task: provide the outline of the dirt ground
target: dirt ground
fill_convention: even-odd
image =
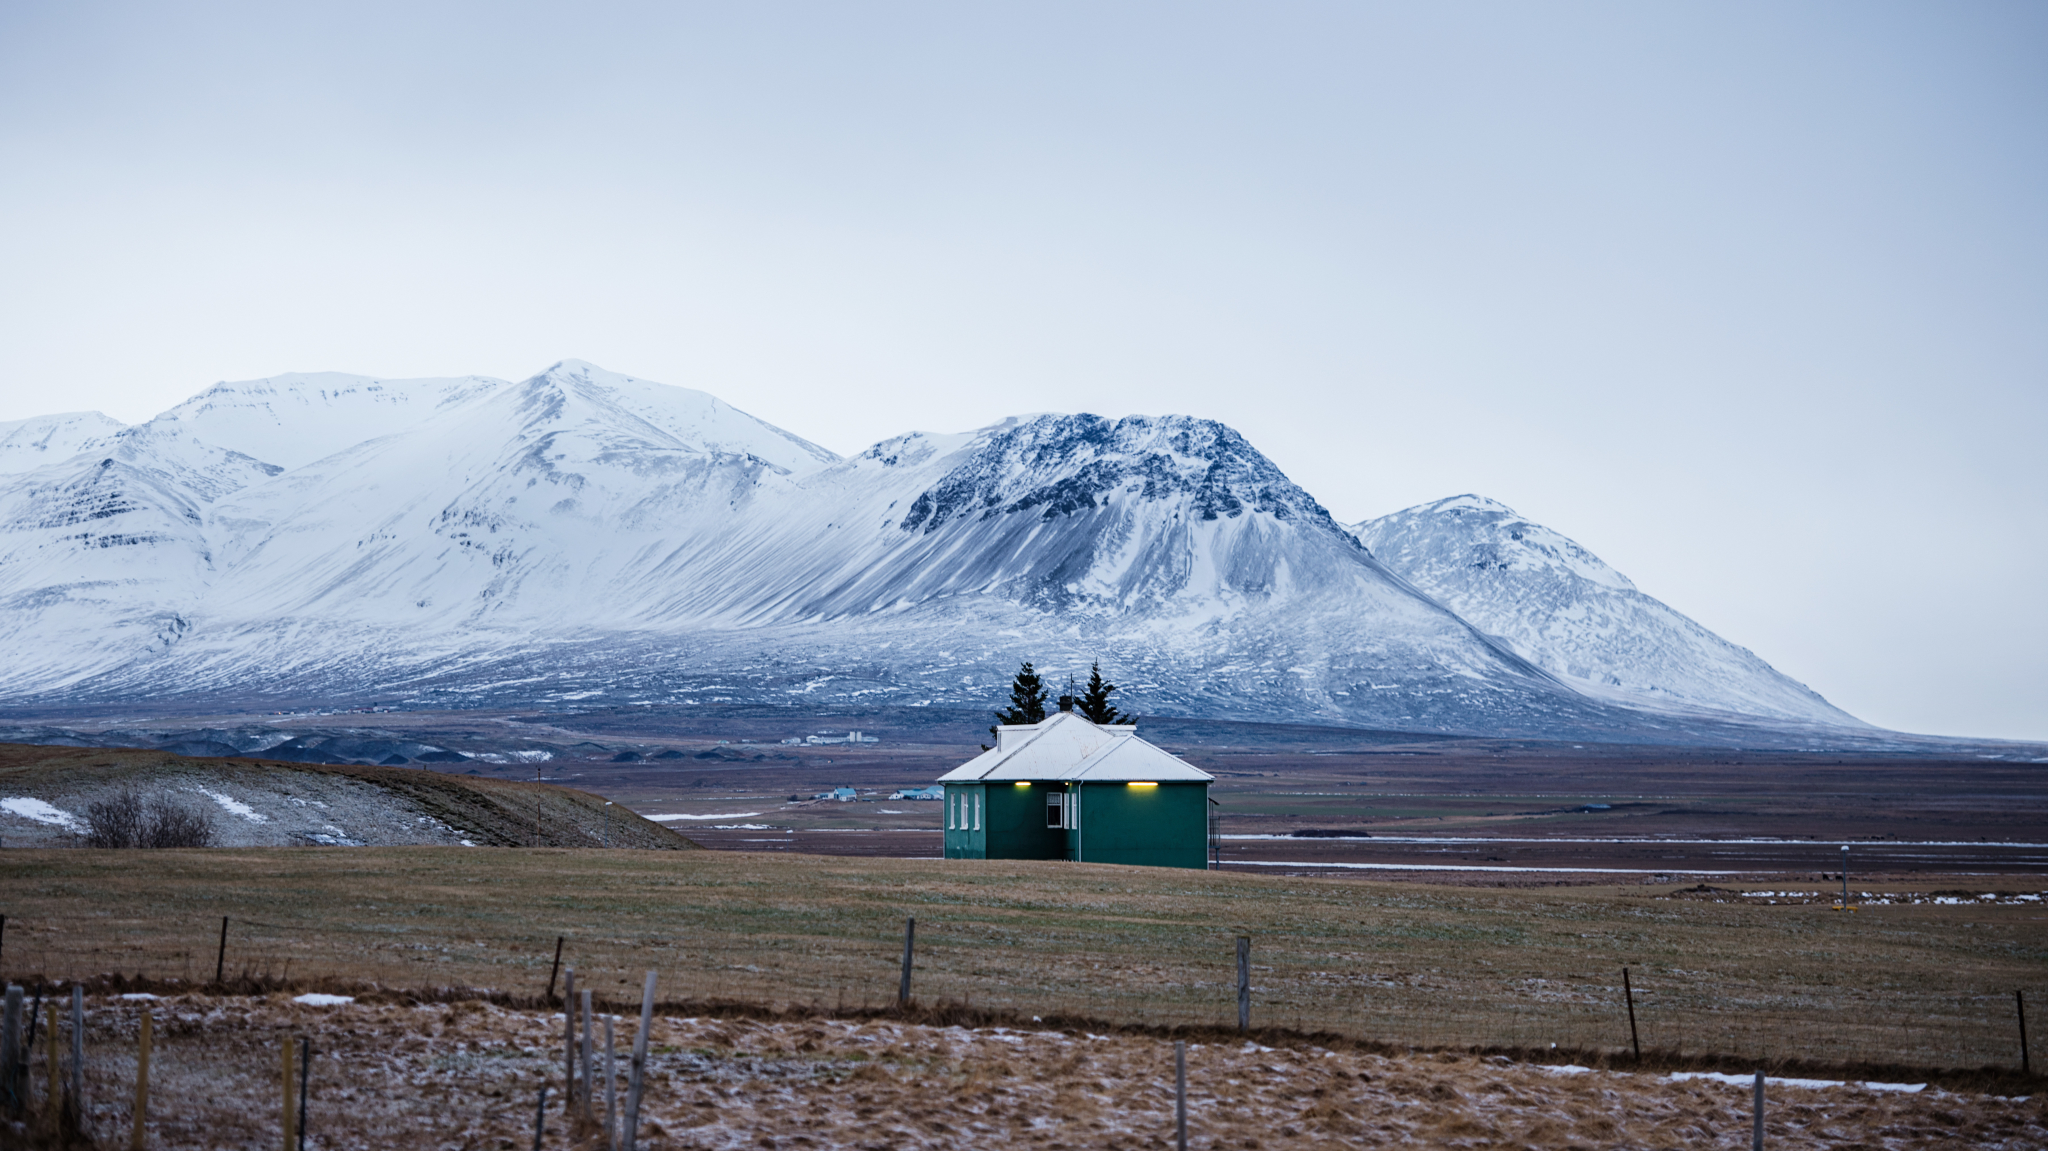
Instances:
[[[642,1114],[643,1148],[1132,1148],[1173,1146],[1173,1044],[1158,1038],[1077,1031],[922,1026],[889,1021],[655,1018]],[[136,1037],[145,1004],[156,1024],[146,1145],[151,1148],[274,1149],[282,1140],[280,1047],[289,1038],[309,1036],[315,1054],[308,1086],[308,1148],[508,1150],[533,1146],[536,1094],[550,1086],[542,1147],[602,1148],[602,1125],[563,1114],[563,1015],[479,1003],[303,1005],[281,993],[266,997],[88,998],[86,1116],[104,1146],[125,1146],[132,1121]],[[1461,1054],[1387,1054],[1307,1043],[1274,1047],[1230,1040],[1190,1043],[1187,1055],[1189,1146],[1200,1148],[1387,1147],[1748,1147],[1750,1083],[1533,1064]],[[1775,1148],[2037,1148],[2048,1145],[2048,1093],[2018,1099],[1923,1086],[1773,1081],[1767,1088],[1766,1145]],[[623,1090],[635,1019],[618,1020],[618,1089]],[[15,1146],[37,1144],[32,1122],[5,1131]],[[33,1081],[34,1100],[45,1098],[40,1057]]]

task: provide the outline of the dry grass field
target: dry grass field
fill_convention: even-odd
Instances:
[[[657,1151],[720,1148],[1165,1148],[1174,1145],[1173,1045],[1157,1037],[1081,1029],[937,1026],[886,1019],[758,1019],[656,1016],[641,1112],[641,1147]],[[424,1148],[508,1151],[534,1146],[536,1095],[551,1086],[540,1146],[600,1151],[604,1124],[563,1113],[562,1015],[483,1003],[413,1004],[388,995],[346,1005],[304,1006],[287,997],[186,994],[149,1001],[154,1028],[145,1146],[164,1149],[270,1149],[282,1144],[281,1047],[300,1035],[311,1039],[314,1055],[307,1080],[306,1147],[353,1151]],[[1211,1036],[1188,1043],[1188,1146],[1199,1149],[1358,1148],[1748,1148],[1751,1097],[1747,1084],[1657,1072],[1540,1065],[1496,1055],[1383,1053],[1332,1040],[1255,1041]],[[2030,1149],[2048,1144],[2048,1099],[1969,1091],[1772,1082],[1767,1088],[1766,1145],[1774,1149],[1865,1148]],[[86,1115],[102,1146],[128,1146],[141,1001],[96,995],[88,999]],[[31,1127],[1,1128],[18,1145],[48,1144]],[[621,1055],[628,1051],[637,1020],[629,1014],[615,1032]],[[596,1115],[606,1097],[600,1056]],[[613,1087],[623,1093],[624,1059]]]
[[[13,982],[119,976],[156,991],[211,982],[222,916],[228,917],[227,976],[334,990],[465,988],[532,1003],[546,989],[556,936],[567,936],[563,959],[612,1004],[624,1005],[645,969],[660,971],[665,1001],[700,1010],[719,1003],[830,1013],[881,1007],[894,998],[904,917],[917,917],[916,998],[958,1004],[1002,1018],[1145,1029],[1234,1026],[1234,936],[1252,937],[1253,1025],[1400,1046],[1490,1049],[1610,1065],[1630,1043],[1620,969],[1631,967],[1644,1054],[1660,1067],[1862,1068],[1872,1079],[2018,1065],[2013,990],[2048,1005],[2048,915],[2038,881],[1998,880],[1956,896],[1832,910],[1824,895],[1789,901],[1646,886],[1503,890],[1048,863],[905,860],[699,852],[429,848],[308,849],[128,852],[69,850],[0,852],[1,971]]]

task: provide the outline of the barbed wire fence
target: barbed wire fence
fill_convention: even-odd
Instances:
[[[223,946],[220,920],[79,915],[6,917],[0,944],[0,978],[29,986],[109,980],[122,986],[176,985],[244,992],[282,989],[440,996],[492,996],[538,1005],[547,993],[556,937],[529,924],[494,923],[451,934],[444,924],[299,924],[229,915]],[[1478,1048],[1621,1053],[1631,1041],[1619,971],[1481,979],[1467,972],[1390,970],[1385,959],[1276,934],[1255,939],[1250,972],[1254,1026],[1421,1048]],[[1643,1049],[1666,1055],[1951,1068],[2017,1065],[2013,989],[1854,988],[1823,984],[1771,986],[1699,972],[1636,968],[1633,993]],[[924,914],[917,933],[912,994],[920,1004],[950,1004],[1019,1020],[1095,1021],[1116,1027],[1231,1029],[1237,1023],[1233,933],[1199,925],[1151,925],[1127,938],[1031,928],[1028,935],[999,923]],[[881,1011],[895,1004],[904,920],[881,914],[850,913],[843,918],[691,932],[564,930],[562,961],[609,1011],[633,1007],[644,971],[659,970],[665,999],[673,1005],[832,1013]]]

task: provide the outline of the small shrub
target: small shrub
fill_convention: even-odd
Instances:
[[[85,812],[87,845],[96,848],[130,848],[138,846],[143,834],[144,806],[140,796],[133,789],[123,789],[110,796],[91,802]]]
[[[211,846],[216,829],[208,812],[190,808],[166,796],[158,795],[145,800],[132,789],[126,788],[86,805],[86,845],[98,848],[174,848]]]
[[[211,816],[208,812],[191,808],[164,797],[158,797],[149,804],[144,823],[144,836],[139,846],[154,848],[187,848],[212,846],[215,836],[215,827]]]

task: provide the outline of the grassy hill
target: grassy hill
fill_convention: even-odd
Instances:
[[[78,843],[87,808],[93,802],[130,789],[146,799],[164,799],[210,816],[219,846],[369,846],[436,845],[582,847],[605,846],[674,850],[695,848],[689,840],[596,795],[556,785],[509,781],[406,767],[329,766],[235,758],[192,758],[151,751],[0,744],[0,843],[7,847],[54,847]]]

